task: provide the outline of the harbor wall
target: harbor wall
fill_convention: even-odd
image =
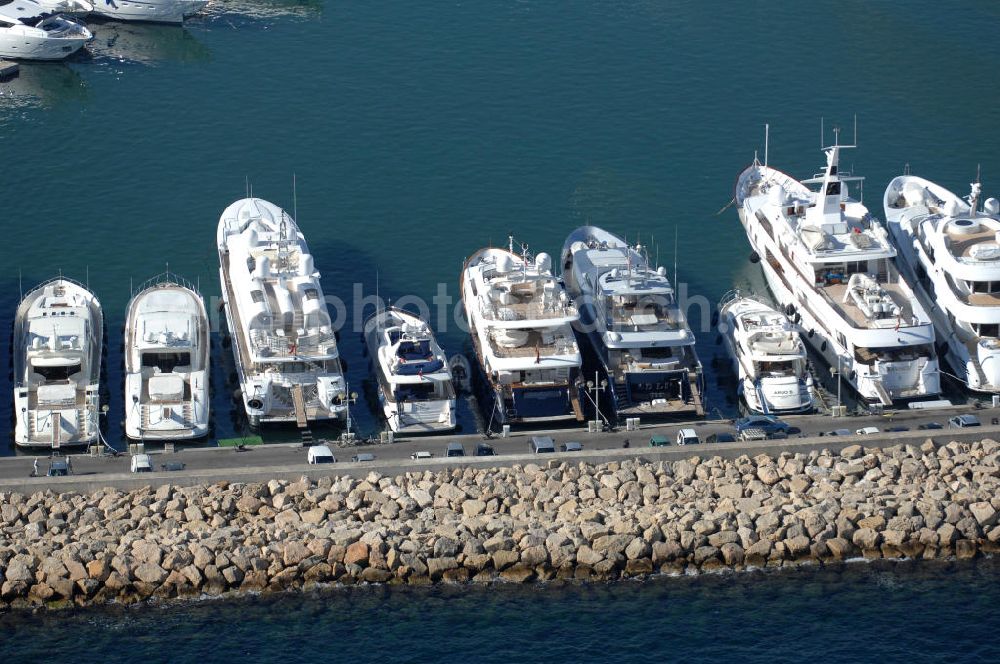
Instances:
[[[307,588],[323,584],[388,583],[400,584],[522,582],[558,579],[602,580],[655,574],[835,563],[852,558],[971,558],[1000,551],[1000,444],[991,439],[937,445],[929,440],[879,449],[850,445],[842,449],[660,460],[624,458],[603,463],[571,462],[559,459],[487,469],[468,466],[385,475],[370,469],[363,478],[343,475],[260,482],[146,486],[128,491],[107,487],[91,493],[0,492],[0,609],[55,607]]]

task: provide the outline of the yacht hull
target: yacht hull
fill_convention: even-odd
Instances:
[[[115,20],[156,23],[181,24],[185,18],[196,14],[207,6],[209,0],[97,0],[94,13],[101,16]]]
[[[91,37],[65,38],[54,38],[12,34],[0,30],[0,58],[24,60],[53,61],[63,60],[81,49],[90,41]]]

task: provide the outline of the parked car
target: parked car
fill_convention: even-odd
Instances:
[[[415,460],[418,459],[425,459],[432,458],[432,454],[428,451],[418,451],[410,455],[410,458]]]
[[[50,462],[46,475],[50,477],[63,476],[69,475],[69,465],[65,458],[53,458]]]
[[[877,434],[881,431],[877,427],[871,426],[867,426],[856,430],[856,435],[870,435]]]
[[[770,438],[777,434],[788,434],[791,427],[785,422],[773,416],[767,415],[752,415],[740,419],[735,422],[735,427],[738,433],[748,429],[762,429]]]
[[[320,464],[335,463],[336,460],[330,448],[326,445],[315,445],[317,446],[310,447],[307,454],[307,460],[309,464]]]
[[[131,457],[130,467],[132,473],[149,472],[153,471],[150,455],[148,454],[136,454]]]
[[[495,456],[496,454],[495,449],[491,445],[484,443],[479,443],[476,447],[475,452],[475,456]]]
[[[981,426],[981,423],[975,415],[969,414],[964,414],[952,417],[948,421],[949,428],[964,428],[977,427]]]
[[[658,435],[652,435],[650,439],[649,446],[652,447],[669,446],[669,440],[666,436],[657,434]]]
[[[567,442],[560,446],[561,451],[566,452],[578,452],[583,450],[582,444],[578,442]]]
[[[844,428],[840,428],[826,432],[825,436],[849,436],[853,435],[852,430]]]
[[[534,453],[555,453],[555,444],[553,439],[548,436],[532,436],[528,444],[529,450]]]
[[[700,440],[694,429],[688,428],[683,428],[679,430],[676,439],[677,446],[678,445],[700,444]]]
[[[727,433],[712,433],[706,439],[706,443],[710,444],[717,443],[725,443],[736,442],[736,438],[733,434]]]
[[[446,453],[446,457],[465,457],[465,452],[464,448],[459,442],[450,442],[447,446]]]
[[[353,456],[352,459],[353,462],[369,462],[375,460],[375,455],[371,453],[360,453]]]
[[[935,430],[944,429],[943,425],[937,422],[929,422],[918,425],[918,430]]]
[[[765,440],[769,438],[767,431],[761,428],[749,427],[737,432],[741,441],[746,442]]]
[[[885,428],[885,432],[905,432],[910,430],[909,427],[903,426],[896,426],[892,427]]]

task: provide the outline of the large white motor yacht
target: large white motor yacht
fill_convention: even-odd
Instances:
[[[247,198],[235,202],[224,211],[219,222],[217,238],[223,301],[245,407],[252,427],[268,422],[294,422],[302,429],[312,420],[345,419],[348,413],[348,400],[336,340],[317,271],[303,236],[293,219],[278,206],[259,198]]]
[[[403,433],[442,432],[455,429],[455,391],[447,359],[428,324],[418,316],[397,308],[389,308],[375,313],[365,321],[363,332],[366,347],[372,360],[378,383],[379,400],[388,424],[393,431]]]
[[[43,6],[34,0],[0,0],[0,57],[31,60],[61,60],[73,54],[94,38],[86,26],[77,20],[53,13],[53,7]]]
[[[485,375],[494,403],[493,417],[501,424],[514,424],[575,418],[583,421],[578,382],[582,359],[570,324],[579,318],[578,311],[566,294],[562,284],[552,275],[550,255],[541,252],[534,259],[523,245],[517,251],[512,237],[508,249],[487,248],[477,251],[465,262],[462,274],[463,303],[477,357]]]
[[[56,448],[72,445],[87,445],[99,439],[100,378],[103,347],[103,313],[97,298],[82,285],[61,277],[41,284],[25,296],[18,307],[14,323],[13,356],[14,380],[15,442],[18,446]]]
[[[738,381],[738,392],[752,412],[767,414],[783,414],[807,412],[813,409],[812,379],[808,371],[806,350],[798,330],[784,314],[775,310],[760,300],[734,291],[723,298],[720,304],[719,323],[726,348],[732,360]]]
[[[98,0],[95,4],[94,13],[109,18],[122,21],[134,21],[181,24],[184,19],[197,13],[207,6],[209,0]]]
[[[919,299],[930,312],[936,327],[939,350],[959,379],[974,391],[1000,392],[1000,201],[989,197],[979,211],[980,183],[974,183],[967,201],[943,187],[917,176],[905,175],[895,178],[887,187],[884,197],[884,208],[891,235],[899,251],[900,268],[912,283]]]
[[[702,388],[702,368],[695,350],[695,337],[677,303],[674,291],[664,268],[651,266],[642,245],[630,246],[620,238],[600,228],[585,226],[574,230],[567,239],[562,250],[562,272],[568,292],[578,304],[581,316],[576,328],[588,336],[605,370],[618,416],[667,416],[687,414],[703,415]]]
[[[885,227],[859,201],[849,197],[848,182],[860,182],[862,178],[841,173],[838,168],[840,149],[847,146],[836,145],[824,149],[828,161],[824,172],[802,182],[757,161],[743,171],[737,180],[735,196],[740,218],[769,285],[779,305],[806,332],[806,339],[866,401],[889,405],[896,401],[939,394],[940,381],[932,321],[894,265],[895,249],[890,245]],[[818,192],[810,191],[808,184],[818,185]]]
[[[210,341],[208,320],[203,299],[191,285],[170,274],[164,274],[141,286],[128,305],[125,328],[125,427],[128,438],[138,440],[179,440],[205,437],[209,431],[209,359]]]

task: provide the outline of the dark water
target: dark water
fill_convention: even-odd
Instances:
[[[141,661],[202,662],[340,661],[347,662],[661,662],[668,661],[765,663],[803,661],[854,662],[996,662],[1000,656],[998,604],[1000,600],[1000,562],[982,561],[976,563],[858,564],[835,568],[677,578],[598,585],[421,589],[374,587],[176,605],[101,609],[49,615],[0,617],[0,656],[4,662],[64,661],[113,663]]]

